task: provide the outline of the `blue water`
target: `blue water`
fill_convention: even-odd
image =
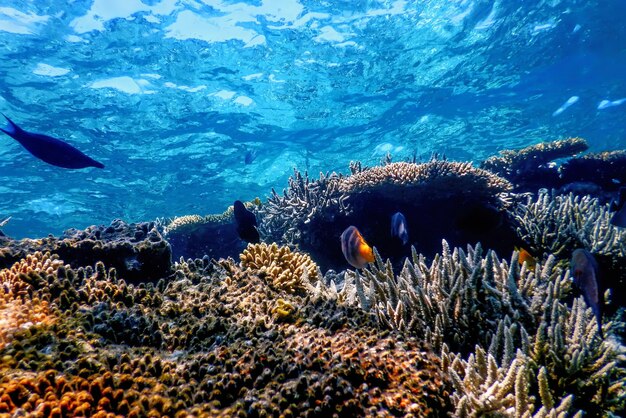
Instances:
[[[12,237],[55,235],[67,228],[109,223],[114,218],[136,221],[194,213],[203,214],[222,212],[234,199],[266,198],[272,186],[282,190],[293,167],[311,172],[346,171],[350,159],[375,165],[389,150],[395,159],[440,152],[450,159],[479,161],[501,150],[572,136],[586,137],[594,151],[626,148],[626,98],[626,2],[622,0],[588,1],[347,1],[267,0],[263,1],[157,0],[34,1],[0,0],[0,110],[25,129],[62,138],[106,165],[105,169],[64,170],[38,161],[7,135],[0,136],[0,220],[13,216],[3,231]],[[252,164],[243,163],[247,151],[258,152]]]

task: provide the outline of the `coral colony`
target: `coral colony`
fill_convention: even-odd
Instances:
[[[345,417],[349,416],[562,417],[624,417],[626,401],[626,363],[623,286],[626,279],[626,229],[613,225],[610,202],[626,179],[624,152],[575,156],[588,147],[583,139],[574,138],[501,153],[479,165],[435,159],[424,162],[386,162],[373,168],[351,163],[351,175],[321,174],[316,180],[296,170],[283,194],[272,190],[269,199],[244,203],[240,209],[254,215],[261,242],[246,244],[238,235],[232,208],[220,215],[183,217],[137,224],[115,221],[109,226],[67,231],[64,236],[18,241],[0,234],[0,416],[156,416]],[[343,256],[367,240],[372,256],[353,270]],[[392,233],[402,211],[402,245],[391,245]],[[360,240],[339,240],[348,228],[358,228]]]

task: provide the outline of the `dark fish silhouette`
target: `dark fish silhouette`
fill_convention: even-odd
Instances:
[[[409,238],[407,226],[407,222],[405,216],[400,212],[396,212],[391,219],[391,236],[398,239],[405,245],[409,242]]]
[[[77,169],[91,167],[104,168],[103,164],[89,157],[74,147],[61,140],[46,135],[28,132],[22,129],[3,114],[8,123],[8,127],[4,128],[0,128],[0,130],[16,140],[28,151],[34,156],[47,163],[59,167],[71,169]]]
[[[573,251],[570,266],[575,285],[581,292],[587,305],[591,308],[597,320],[600,337],[604,339],[601,325],[602,317],[601,307],[602,297],[598,283],[598,273],[599,269],[596,260],[590,252],[584,249],[577,249]]]
[[[245,207],[241,201],[238,200],[234,202],[234,216],[238,235],[243,240],[250,243],[256,243],[260,242],[260,238],[259,233],[256,227],[257,223],[255,215]]]
[[[621,187],[619,190],[617,201],[612,201],[610,205],[610,211],[615,212],[612,217],[610,221],[611,224],[618,227],[626,228],[626,187]]]
[[[374,256],[372,248],[366,242],[357,228],[353,226],[349,226],[341,235],[341,245],[343,254],[349,264],[356,268],[363,268],[370,262],[374,262]]]
[[[244,163],[247,165],[251,164],[256,158],[257,156],[257,151],[255,150],[247,150],[247,151],[244,158]]]

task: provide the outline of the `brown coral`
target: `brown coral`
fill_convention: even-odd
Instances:
[[[438,359],[426,345],[398,335],[381,334],[370,315],[355,309],[288,293],[230,261],[210,262],[206,259],[176,263],[176,273],[169,284],[132,286],[117,278],[114,270],[106,271],[103,264],[74,270],[60,263],[56,270],[43,267],[37,275],[38,288],[32,293],[51,302],[58,317],[54,326],[17,332],[11,344],[0,350],[0,414],[14,414],[19,411],[48,416],[243,416],[292,416],[345,414],[355,416],[404,415],[408,414],[444,416],[451,406],[448,397],[449,383],[441,372]],[[274,249],[274,253],[294,261],[294,254]],[[290,268],[311,265],[296,255],[302,263],[292,263]],[[162,344],[157,344],[152,334],[162,334]]]
[[[491,248],[499,249],[513,241],[514,234],[502,212],[510,203],[506,192],[512,187],[507,181],[489,172],[464,163],[433,159],[426,163],[390,163],[380,167],[364,168],[358,163],[351,163],[352,175],[345,177],[337,174],[323,175],[317,180],[311,180],[306,172],[302,174],[296,171],[289,181],[289,187],[280,195],[273,190],[267,204],[260,210],[261,222],[260,229],[264,236],[282,245],[294,245],[310,254],[324,270],[331,269],[341,270],[347,266],[338,241],[344,229],[350,225],[357,226],[364,236],[385,255],[402,253],[389,238],[389,221],[395,212],[402,211],[413,231],[421,231],[409,236],[411,245],[418,242],[424,254],[433,255],[443,237],[458,245],[480,241]],[[502,248],[507,252],[513,248]]]
[[[282,289],[288,293],[302,293],[306,288],[304,281],[311,283],[315,283],[320,277],[317,266],[308,255],[294,251],[285,246],[279,247],[276,243],[269,245],[263,243],[259,244],[249,244],[245,251],[239,256],[243,267],[247,268],[264,277],[269,277],[273,286],[278,289]]]

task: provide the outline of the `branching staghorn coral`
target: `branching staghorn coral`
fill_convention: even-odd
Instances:
[[[282,243],[295,243],[308,238],[303,232],[305,225],[309,224],[314,218],[332,220],[340,214],[348,212],[345,203],[346,195],[341,193],[338,188],[340,176],[334,173],[327,175],[320,173],[319,180],[310,180],[307,171],[304,175],[294,168],[294,175],[289,178],[289,185],[281,197],[273,188],[272,194],[268,199],[267,203],[259,209],[259,215],[260,221],[259,232],[269,240]]]
[[[601,205],[597,199],[589,196],[578,197],[572,194],[561,196],[552,196],[547,193],[541,193],[535,198],[529,197],[526,202],[517,204],[513,211],[516,219],[518,235],[528,245],[530,250],[536,254],[547,253],[557,256],[567,256],[569,252],[578,247],[584,247],[592,253],[610,256],[619,259],[626,259],[626,229],[617,228],[609,223],[612,214],[608,211],[608,205]]]
[[[593,314],[579,297],[570,308],[563,301],[570,291],[571,283],[568,270],[563,270],[552,255],[531,270],[525,264],[518,268],[516,252],[509,262],[501,260],[491,251],[483,258],[480,247],[450,250],[444,240],[442,254],[435,257],[430,267],[426,265],[424,257],[413,251],[412,260],[406,262],[400,274],[394,275],[389,262],[383,262],[377,254],[375,263],[361,273],[351,274],[340,292],[326,289],[331,298],[344,301],[373,311],[382,326],[425,338],[442,351],[444,369],[449,370],[455,387],[453,399],[456,409],[455,416],[504,416],[527,417],[568,416],[571,410],[582,410],[597,416],[619,410],[626,405],[626,359],[623,348],[612,340],[600,340]]]
[[[626,402],[626,351],[613,340],[601,340],[598,335],[593,316],[580,297],[576,299],[570,309],[559,300],[560,289],[567,287],[554,285],[554,297],[546,300],[545,310],[535,335],[529,336],[525,329],[512,323],[506,318],[500,323],[488,351],[477,345],[475,351],[464,361],[460,355],[450,353],[446,344],[442,349],[443,368],[449,370],[456,389],[453,400],[456,406],[455,416],[477,417],[489,413],[502,413],[515,408],[514,417],[572,416],[567,411],[578,410],[577,415],[603,416],[623,409]],[[568,281],[567,275],[562,275],[556,280]]]
[[[441,349],[443,343],[447,342],[457,351],[468,352],[478,342],[485,344],[490,340],[500,318],[509,316],[522,321],[528,321],[532,313],[532,307],[524,297],[526,289],[518,289],[517,280],[520,273],[516,253],[510,264],[499,260],[492,250],[483,258],[481,245],[474,247],[468,246],[467,253],[458,247],[451,252],[447,243],[443,240],[443,253],[436,255],[429,267],[424,257],[413,250],[411,261],[406,260],[401,272],[395,277],[389,260],[384,263],[376,251],[376,261],[363,271],[363,275],[351,272],[341,292],[346,295],[357,294],[343,299],[356,302],[365,309],[372,309],[383,326],[420,335],[432,343],[435,349]],[[529,271],[524,266],[520,274],[528,277]]]

